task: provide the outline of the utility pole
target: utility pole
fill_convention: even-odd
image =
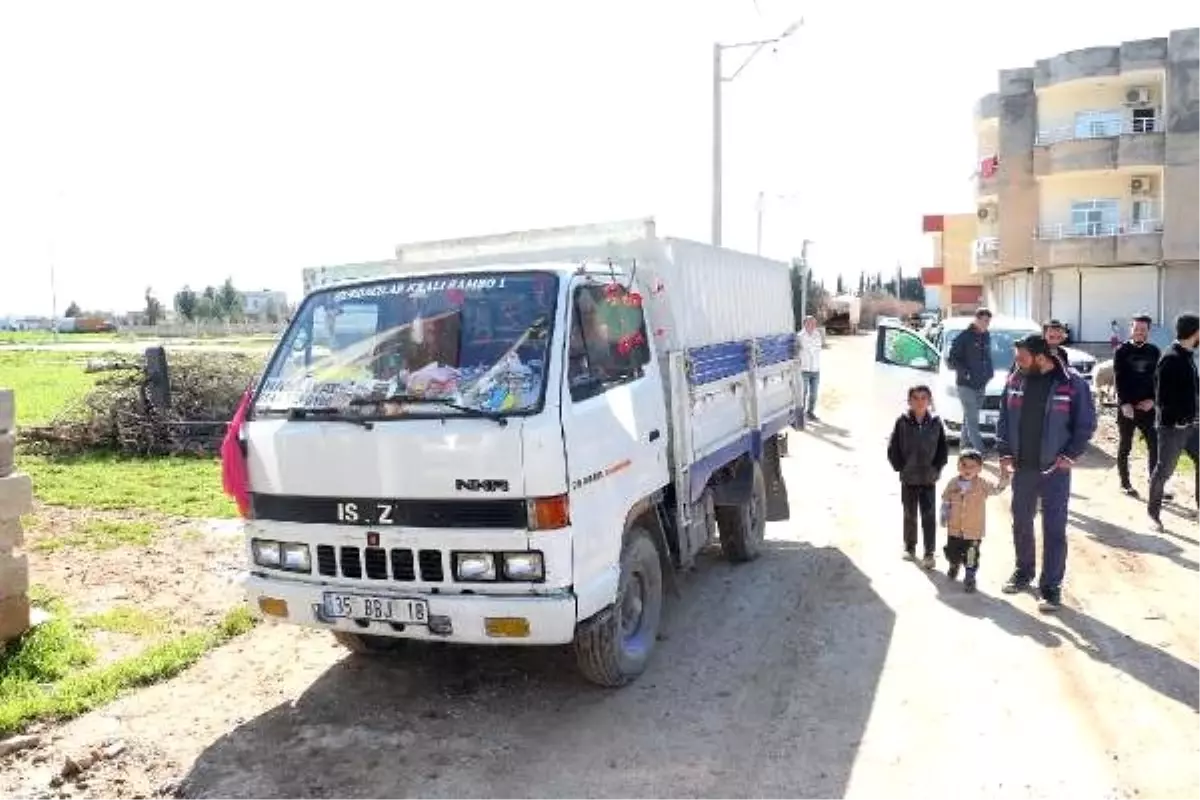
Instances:
[[[713,245],[721,246],[722,240],[722,84],[735,80],[756,56],[768,45],[774,45],[791,36],[803,23],[803,18],[789,25],[780,35],[770,39],[729,44],[713,43],[712,85],[712,189],[711,236]],[[723,72],[722,51],[751,47],[753,51],[729,77],[725,77]]]
[[[807,309],[807,301],[808,289],[810,278],[810,270],[808,262],[808,247],[812,241],[805,239],[802,244],[802,248],[800,257],[801,267],[801,324],[804,318],[808,316]]]

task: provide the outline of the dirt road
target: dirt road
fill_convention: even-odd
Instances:
[[[1168,534],[1150,534],[1141,504],[1118,495],[1109,459],[1098,453],[1075,474],[1066,608],[1054,619],[1038,615],[1032,596],[1004,597],[998,588],[1012,567],[1005,498],[996,499],[976,596],[900,559],[898,491],[883,457],[883,434],[896,407],[870,399],[870,341],[866,337],[834,342],[823,374],[827,422],[794,437],[786,470],[794,519],[770,527],[770,551],[756,563],[734,568],[712,557],[687,580],[667,619],[667,634],[647,675],[624,691],[598,691],[574,676],[568,653],[438,649],[418,661],[374,661],[348,657],[324,636],[267,625],[211,655],[185,674],[61,727],[50,744],[0,763],[0,794],[223,797],[554,796],[770,796],[1193,797],[1200,793],[1198,600],[1196,523],[1174,518]],[[126,753],[87,772],[83,787],[47,788],[64,755],[115,738],[127,742]]]

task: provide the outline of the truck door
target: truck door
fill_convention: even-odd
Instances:
[[[639,295],[618,283],[580,278],[571,291],[568,350],[562,399],[562,414],[572,526],[574,530],[574,566],[580,619],[590,616],[614,600],[619,572],[619,557],[627,513],[635,504],[668,484],[667,445],[667,412],[659,367],[647,332]]]

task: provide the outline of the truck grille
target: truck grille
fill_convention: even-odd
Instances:
[[[387,549],[375,547],[342,546],[337,548],[329,545],[317,545],[317,570],[320,575],[328,577],[341,577],[357,580],[365,578],[369,580],[411,582],[417,580],[417,565],[420,571],[420,579],[425,582],[436,583],[444,582],[445,576],[442,550],[421,550],[415,554],[412,549],[400,548]]]
[[[460,528],[525,529],[528,523],[525,499],[520,498],[484,499],[441,499],[437,500],[354,498],[272,495],[253,493],[251,497],[254,519],[312,524],[331,524],[376,527],[400,526],[436,529]],[[354,517],[339,512],[339,507],[354,506]]]

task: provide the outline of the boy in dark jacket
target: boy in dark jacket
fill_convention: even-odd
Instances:
[[[905,559],[916,561],[917,521],[919,513],[923,536],[924,555],[921,564],[926,570],[935,568],[936,530],[935,502],[937,481],[948,460],[948,450],[943,424],[931,410],[931,392],[928,386],[920,385],[908,389],[908,411],[897,418],[887,449],[888,460],[900,477],[903,508],[903,534]]]

